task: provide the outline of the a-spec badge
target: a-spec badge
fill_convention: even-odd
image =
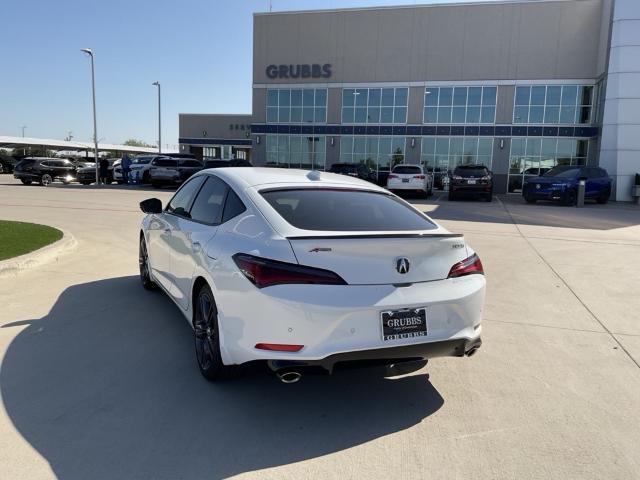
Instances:
[[[332,250],[331,248],[323,247],[316,247],[309,250],[310,253],[327,252],[331,252]]]

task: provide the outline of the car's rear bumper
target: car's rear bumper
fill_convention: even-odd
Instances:
[[[387,183],[387,189],[391,191],[427,191],[427,186],[425,183],[411,182],[406,183],[393,181]]]
[[[451,184],[449,186],[450,191],[459,194],[470,194],[468,195],[477,194],[485,194],[490,193],[492,189],[492,184],[463,185]]]
[[[566,197],[568,189],[556,188],[546,188],[538,189],[527,187],[523,188],[523,195],[532,199],[539,200],[559,201],[563,201]]]

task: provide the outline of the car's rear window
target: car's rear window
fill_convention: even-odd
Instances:
[[[417,166],[397,166],[393,168],[392,173],[399,174],[421,174],[421,168]]]
[[[433,229],[437,227],[427,218],[391,195],[361,190],[307,188],[299,189],[267,190],[260,193],[266,200],[291,226],[306,230],[331,231],[404,231]]]
[[[180,162],[180,166],[187,167],[201,167],[202,165],[199,161],[195,160],[181,160]]]
[[[457,167],[454,171],[454,175],[465,176],[473,176],[475,177],[488,175],[488,169],[484,167]]]
[[[132,164],[148,164],[151,160],[152,157],[137,157],[132,160]]]
[[[175,167],[179,164],[177,160],[169,159],[156,159],[153,164],[156,166],[163,167]]]
[[[226,167],[230,166],[228,161],[220,160],[208,160],[204,162],[204,167],[207,168],[217,168]]]

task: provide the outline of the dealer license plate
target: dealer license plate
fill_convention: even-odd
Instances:
[[[405,178],[403,180],[402,178],[402,183],[409,183],[409,180],[411,179]]]
[[[466,182],[471,185],[475,185],[476,184],[476,180],[471,179]]]
[[[406,309],[381,312],[382,334],[384,341],[403,339],[409,338],[422,337],[427,335],[427,320],[425,307],[416,309]]]

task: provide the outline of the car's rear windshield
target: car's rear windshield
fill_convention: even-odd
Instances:
[[[153,162],[155,166],[166,167],[175,167],[179,164],[177,160],[169,159],[157,159]]]
[[[581,170],[581,167],[559,166],[553,168],[544,174],[543,176],[548,177],[558,177],[573,178],[577,177]]]
[[[305,189],[291,189],[269,190],[261,192],[266,201],[292,226],[306,230],[329,231],[404,231],[433,229],[437,226],[426,217],[394,197],[383,193],[361,190],[307,188]]]
[[[202,165],[199,161],[195,160],[180,160],[180,166],[187,167],[201,167]]]
[[[463,176],[484,176],[488,174],[488,169],[485,167],[456,167],[454,171],[454,175]]]
[[[416,166],[397,166],[393,168],[392,173],[399,174],[421,174],[422,172],[420,167]]]
[[[132,164],[148,164],[151,160],[152,157],[137,157],[132,160]]]

